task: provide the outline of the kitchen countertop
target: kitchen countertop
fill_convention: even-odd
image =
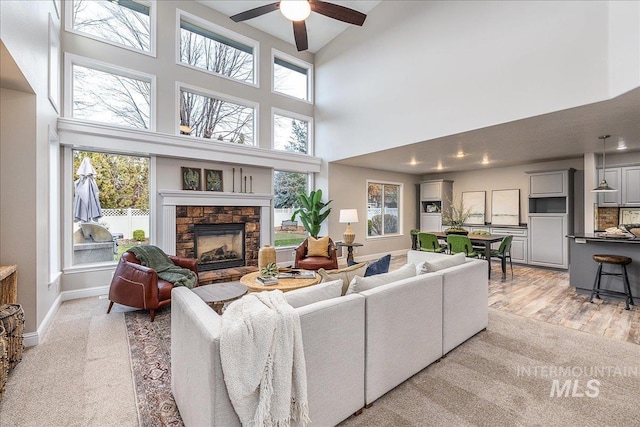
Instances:
[[[627,238],[611,237],[606,237],[602,235],[605,233],[583,233],[581,234],[568,235],[567,237],[572,239],[576,239],[577,243],[580,240],[591,241],[604,242],[617,243],[636,244],[640,244],[640,238],[636,237]]]

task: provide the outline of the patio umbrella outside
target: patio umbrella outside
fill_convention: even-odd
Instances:
[[[76,175],[80,176],[75,182],[74,211],[74,220],[84,222],[95,221],[102,217],[102,213],[99,198],[99,191],[94,178],[96,173],[88,157],[84,157]]]

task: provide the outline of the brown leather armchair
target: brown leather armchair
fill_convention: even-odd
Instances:
[[[338,269],[337,250],[333,241],[329,238],[329,245],[328,249],[329,257],[319,256],[307,256],[308,240],[306,239],[295,249],[295,268],[310,270],[317,270],[321,268],[328,269]]]
[[[127,306],[149,310],[152,323],[155,317],[155,309],[171,304],[171,292],[174,284],[158,278],[156,271],[148,267],[142,266],[134,254],[130,252],[125,252],[120,259],[110,285],[109,296],[110,303],[106,314],[109,314],[114,302]],[[197,276],[197,259],[185,258],[168,255],[174,264],[181,267],[191,269]]]

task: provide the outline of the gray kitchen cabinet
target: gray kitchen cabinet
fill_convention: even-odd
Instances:
[[[426,201],[437,201],[450,200],[452,197],[452,186],[453,182],[445,180],[436,180],[432,181],[420,182],[421,200]]]
[[[612,192],[598,193],[598,205],[602,207],[618,207],[622,202],[622,191]],[[621,168],[607,168],[604,177],[609,185],[613,188],[620,190],[621,188]],[[598,184],[602,181],[603,177],[602,169],[598,169]]]
[[[627,206],[640,206],[640,166],[621,167],[621,184],[619,193],[621,193],[622,205]]]
[[[529,214],[529,264],[550,267],[563,268],[568,269],[568,241],[566,237],[568,233],[568,215],[542,214],[537,215]]]
[[[546,171],[544,172],[527,172],[529,175],[529,197],[558,197],[567,196],[569,189],[569,185],[567,171]]]
[[[441,214],[426,213],[421,214],[420,230],[424,232],[435,231],[441,231],[442,225]]]
[[[511,257],[513,262],[527,264],[528,262],[528,229],[523,227],[513,228],[494,227],[489,231],[494,235],[512,235],[513,237],[511,249]],[[495,250],[499,248],[500,243],[497,243],[492,246]]]
[[[419,204],[417,213],[419,220],[419,226],[421,231],[439,231],[442,226],[442,212],[449,211],[449,203],[452,199],[453,189],[453,181],[447,180],[434,180],[421,182],[419,186]]]

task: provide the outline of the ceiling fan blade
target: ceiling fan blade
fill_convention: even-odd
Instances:
[[[310,4],[312,11],[340,21],[355,25],[362,26],[367,16],[361,12],[339,5],[326,2],[319,0],[311,0]]]
[[[230,17],[234,22],[239,22],[247,20],[258,17],[265,14],[279,9],[280,2],[273,3],[262,6],[239,13]]]
[[[306,27],[305,21],[293,21],[293,26],[294,36],[298,52],[299,51],[303,51],[308,49],[308,43]]]

